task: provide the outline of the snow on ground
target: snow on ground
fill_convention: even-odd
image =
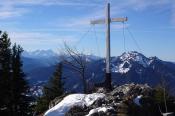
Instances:
[[[136,105],[141,106],[140,101],[140,100],[142,97],[142,95],[141,95],[139,96],[138,96],[133,100],[135,104],[138,104]]]
[[[175,116],[173,114],[175,113],[171,112],[168,112],[170,113],[162,113],[163,116]]]
[[[65,97],[62,101],[52,108],[47,111],[44,116],[64,116],[66,112],[68,112],[72,107],[77,106],[82,106],[80,107],[88,106],[92,105],[95,101],[101,98],[104,98],[105,96],[105,94],[101,93],[95,93],[91,94],[72,94]]]
[[[101,107],[97,108],[90,110],[89,114],[85,116],[90,116],[94,114],[95,113],[102,112],[106,113],[104,112],[108,112],[106,111],[114,108],[111,107]]]

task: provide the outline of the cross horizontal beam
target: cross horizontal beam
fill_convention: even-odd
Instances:
[[[110,19],[110,23],[113,22],[124,22],[128,20],[128,18],[126,17],[124,18],[112,18]],[[90,21],[90,24],[94,24],[92,25],[99,24],[105,24],[105,19],[97,19],[99,20],[94,20]]]
[[[111,22],[124,22],[128,20],[128,18],[126,17],[124,18],[111,18]]]

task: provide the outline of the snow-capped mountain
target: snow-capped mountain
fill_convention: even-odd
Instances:
[[[35,84],[39,82],[40,81],[44,81],[48,80],[48,79],[52,74],[55,69],[55,65],[59,62],[59,58],[58,54],[54,52],[51,50],[35,50],[37,51],[27,52],[29,51],[24,51],[22,55],[23,64],[24,72],[25,72],[30,83]]]
[[[174,87],[175,87],[175,64],[174,64],[170,62],[163,61],[156,57],[147,57],[142,54],[135,51],[124,53],[120,56],[111,58],[111,65],[112,79],[112,83],[115,85],[121,85],[127,83],[132,83],[132,82],[142,84],[147,83],[152,86],[159,84],[162,80],[167,82],[169,86]],[[95,83],[99,83],[103,81],[105,76],[105,59],[101,58],[101,59],[95,61],[91,61],[88,65],[88,69],[86,73],[87,82],[91,85]],[[65,87],[69,90],[74,90],[72,91],[80,90],[83,86],[81,82],[81,79],[77,78],[79,76],[65,68],[64,71],[65,72],[67,77],[65,81]]]
[[[58,63],[62,58],[62,55],[60,58],[60,55],[51,50],[35,50],[37,51],[27,52],[29,51],[24,51],[22,55],[23,64],[24,72],[26,73],[27,77],[31,84],[38,84],[38,82],[42,81],[43,82],[47,81],[52,75],[55,69],[55,68]],[[85,55],[86,61],[90,62],[92,61],[96,61],[100,59],[101,58],[97,56],[90,54],[92,55]],[[63,57],[68,58],[66,55]],[[39,84],[40,86],[41,84],[41,83]]]
[[[24,53],[22,55],[23,65],[24,71],[27,77],[26,77],[29,82],[31,85],[32,86],[31,91],[34,94],[32,95],[38,96],[42,94],[41,89],[42,91],[42,85],[46,83],[51,76],[52,76],[54,71],[55,71],[56,66],[61,59],[63,57],[61,57],[56,53],[51,50],[35,50],[37,51],[30,52],[24,51]],[[92,61],[96,61],[100,59],[100,57],[93,55],[85,55],[86,61],[90,62]],[[68,58],[66,55],[65,58]]]
[[[121,73],[127,73],[130,69],[131,68],[133,63],[135,63],[139,64],[144,67],[146,67],[144,68],[148,67],[151,61],[143,55],[140,53],[134,51],[134,52],[123,53],[122,55],[116,58],[113,58],[112,61],[112,72]],[[115,63],[115,62],[117,62],[116,66]]]
[[[148,83],[149,85],[154,86],[161,82],[159,81],[165,80],[171,87],[175,88],[175,64],[171,62],[163,61],[156,57],[147,57],[140,53],[133,51],[131,52],[127,52],[117,57],[111,57],[111,65],[112,79],[112,83],[115,85],[121,85],[127,83],[133,83],[131,82],[142,84]],[[59,57],[53,57],[47,58],[41,57],[37,59],[35,58],[24,57],[23,59],[24,65],[24,70],[28,77],[30,81],[31,82],[36,84],[40,81],[44,81],[43,82],[47,81],[49,77],[51,77],[55,69],[57,63],[56,60],[59,61]],[[95,83],[99,83],[103,81],[105,76],[105,60],[104,58],[100,58],[92,55],[86,55],[86,61],[88,61],[86,73],[86,79],[89,86],[93,86]],[[64,85],[66,90],[69,91],[82,91],[83,87],[81,79],[79,78],[79,74],[71,70],[69,66],[65,65],[63,67],[63,76],[65,77],[64,81],[65,85]],[[47,52],[46,53],[42,52],[40,53],[46,54]],[[46,56],[44,55],[39,55],[42,56]],[[56,56],[54,55],[49,55],[52,56]]]
[[[22,55],[24,56],[22,57],[33,58],[37,59],[44,58],[57,57],[58,55],[58,54],[51,50],[38,50],[34,51],[28,52],[30,51],[24,51]]]
[[[118,79],[114,79],[116,83],[120,82],[120,81],[128,82],[147,83],[151,85],[155,85],[161,81],[162,79],[166,81],[171,80],[173,81],[169,82],[167,82],[171,85],[173,85],[175,82],[175,65],[169,62],[163,61],[156,57],[147,57],[140,53],[134,51],[132,52],[125,53],[118,57],[113,59],[112,62],[112,71],[114,76],[113,78],[117,77],[116,78]],[[121,77],[121,80],[120,79]]]
[[[93,55],[93,54],[89,55],[85,55],[86,59],[86,61],[91,61],[89,62],[93,61],[96,61],[101,59],[101,57]]]
[[[138,65],[139,65],[144,68],[149,68],[147,67],[151,66],[152,62],[156,60],[159,61],[161,61],[156,57],[150,57],[148,58],[146,57],[142,54],[135,51],[131,51],[131,52],[124,53],[120,56],[115,58],[112,58],[112,72],[121,73],[127,73],[133,66],[137,64]]]

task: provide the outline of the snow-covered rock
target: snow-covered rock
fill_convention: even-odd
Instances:
[[[69,95],[62,100],[62,101],[52,108],[47,111],[44,116],[64,116],[66,112],[68,112],[72,107],[76,106],[85,107],[85,106],[87,107],[91,105],[97,100],[105,97],[105,94],[101,93],[94,93],[92,94],[73,94]]]
[[[133,100],[135,104],[138,104],[136,105],[141,106],[140,101],[140,100],[142,97],[142,95],[137,96],[134,100]]]
[[[162,116],[174,116],[174,113],[173,112],[170,112],[166,113],[162,113]]]
[[[96,113],[101,112],[105,113],[109,110],[114,108],[111,107],[100,107],[90,110],[89,114],[85,116],[91,116]]]
[[[133,84],[126,84],[121,86],[115,87],[114,88],[111,92],[107,91],[105,92],[103,90],[97,90],[97,92],[103,92],[105,93],[82,94],[71,94],[65,97],[64,98],[62,101],[58,101],[57,103],[58,104],[54,106],[45,113],[45,116],[74,116],[74,114],[79,115],[83,115],[89,116],[100,115],[107,116],[116,115],[117,113],[122,111],[125,110],[127,111],[127,108],[129,108],[128,104],[133,105],[135,104],[140,106],[141,105],[140,100],[142,97],[143,96],[148,96],[151,94],[152,90],[148,85],[137,84],[131,83]]]

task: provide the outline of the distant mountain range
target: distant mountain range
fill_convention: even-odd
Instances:
[[[38,50],[36,51],[30,52],[24,51],[22,55],[23,64],[24,72],[26,73],[27,77],[27,78],[31,84],[36,84],[37,82],[44,81],[48,80],[48,79],[52,74],[55,68],[55,66],[59,61],[58,56],[59,55],[50,50]]]
[[[132,82],[141,84],[146,83],[152,86],[159,84],[162,80],[167,82],[167,83],[171,88],[175,88],[175,64],[171,62],[163,61],[156,57],[147,57],[142,54],[135,51],[124,53],[120,56],[111,58],[112,83],[114,85],[121,85],[127,83],[132,83]],[[59,55],[50,50],[45,51],[43,50],[37,50],[39,51],[31,52],[24,52],[23,57],[24,66],[24,70],[28,77],[29,81],[33,84],[39,83],[47,81],[54,71],[56,65],[59,61]],[[90,85],[101,82],[104,80],[105,68],[105,60],[104,58],[100,58],[92,55],[87,55],[88,62],[86,74],[87,81]],[[66,67],[68,66],[64,66],[63,71],[64,80],[65,84],[65,89],[69,91],[81,91],[83,86],[82,85],[80,78],[78,78],[78,74],[71,71]]]
[[[56,53],[51,50],[35,50],[37,51],[27,52],[29,51],[24,51],[22,55],[23,65],[24,71],[26,75],[28,80],[29,80],[30,84],[35,84],[43,82],[41,81],[45,82],[51,77],[54,71],[56,66],[60,61],[61,60],[60,55]],[[100,59],[100,57],[92,55],[86,55],[86,60],[91,61],[95,61]]]
[[[29,58],[39,59],[44,58],[56,57],[59,55],[51,50],[37,50],[35,51],[30,51],[32,52],[25,51],[23,52],[23,56]]]

